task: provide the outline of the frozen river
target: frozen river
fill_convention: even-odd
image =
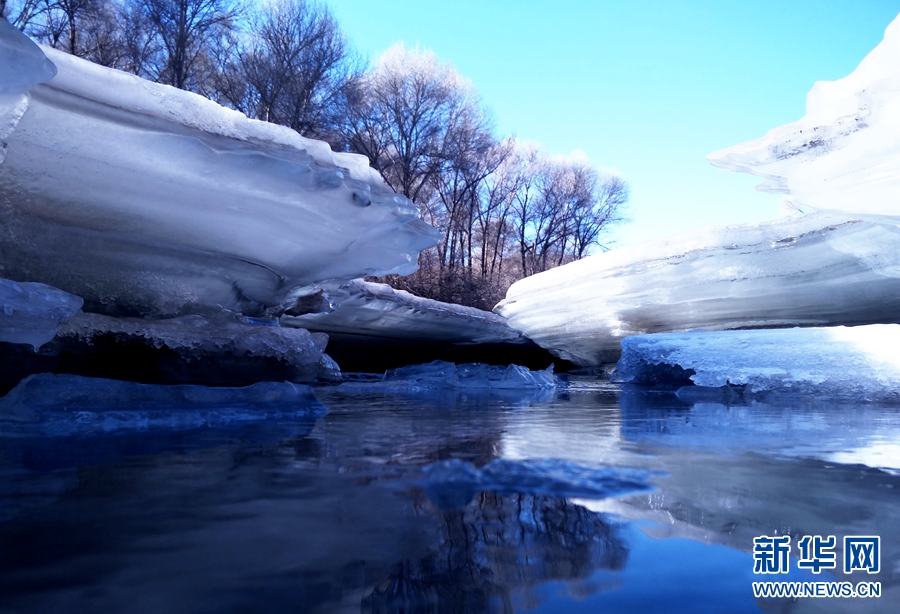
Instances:
[[[893,406],[820,403],[725,404],[575,379],[568,391],[476,396],[453,392],[424,395],[315,389],[328,412],[320,417],[278,418],[230,429],[222,425],[184,430],[120,430],[114,435],[39,437],[3,437],[0,455],[0,612],[236,613],[241,612],[897,612],[900,606],[900,410]],[[755,599],[752,582],[765,581],[880,582],[880,598]],[[842,571],[844,536],[880,536],[879,572]],[[792,538],[787,574],[755,575],[754,537]],[[798,543],[805,536],[836,536],[836,569],[800,569]]]

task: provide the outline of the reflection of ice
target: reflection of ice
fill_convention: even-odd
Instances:
[[[858,464],[870,467],[900,472],[900,444],[892,442],[877,441],[860,447],[836,452],[826,456],[825,459],[844,464]]]

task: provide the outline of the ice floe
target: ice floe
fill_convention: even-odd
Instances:
[[[396,339],[407,339],[464,344],[489,343],[527,343],[526,339],[521,333],[510,328],[503,317],[479,309],[422,298],[384,284],[368,282],[358,279],[341,284],[323,285],[315,288],[316,292],[300,300],[298,306],[288,310],[281,318],[282,324],[321,332]]]
[[[838,214],[816,213],[763,223],[704,228],[661,240],[606,252],[524,279],[513,285],[495,311],[508,318],[509,324],[559,356],[584,366],[615,362],[620,354],[620,340],[628,335],[688,330],[867,324],[896,321],[900,308],[900,231],[898,227],[857,220]]]
[[[84,298],[87,310],[122,316],[171,316],[223,307],[252,314],[283,303],[292,304],[294,289],[327,280],[415,271],[419,251],[437,243],[437,232],[418,219],[415,204],[391,191],[363,156],[332,152],[327,144],[305,138],[284,127],[253,120],[192,93],[149,82],[132,75],[102,67],[49,48],[38,48],[7,27],[0,31],[0,75],[17,74],[13,89],[0,100],[0,135],[6,154],[0,165],[0,260],[9,279],[45,282]]]
[[[900,401],[900,356],[896,349],[900,344],[900,324],[850,327],[802,328],[713,332],[664,333],[630,337],[622,340],[623,351],[614,376],[624,383],[659,385],[693,385],[705,388],[737,387],[741,395],[783,394],[879,401]]]

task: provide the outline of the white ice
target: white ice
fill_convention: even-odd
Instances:
[[[622,355],[616,370],[616,378],[623,383],[665,383],[687,377],[697,386],[708,388],[741,387],[744,395],[783,394],[876,401],[900,402],[900,354],[895,349],[900,346],[900,324],[883,324],[866,326],[727,331],[696,331],[685,333],[664,333],[629,337],[622,340]]]
[[[35,350],[55,337],[60,323],[78,313],[82,305],[82,299],[45,284],[29,282],[19,283],[0,278],[0,342],[31,345]]]
[[[19,88],[47,79],[46,55],[58,70],[56,76],[0,103],[0,138],[6,142],[6,155],[0,166],[0,258],[8,278],[48,283],[83,297],[88,310],[118,315],[171,316],[194,310],[228,308],[250,314],[292,300],[296,288],[323,281],[415,271],[419,251],[437,243],[437,233],[418,218],[415,204],[391,191],[362,156],[332,152],[326,143],[307,139],[287,128],[253,120],[194,94],[107,69],[45,47],[40,58],[31,46],[25,50],[29,62],[22,63],[5,51],[25,44],[6,28],[0,31],[0,75],[15,74]]]
[[[818,81],[807,96],[807,114],[798,121],[773,129],[762,138],[711,154],[708,159],[714,166],[733,171],[750,173],[766,179],[756,188],[762,191],[789,195],[796,207],[847,212],[853,215],[877,217],[886,216],[893,224],[900,220],[900,151],[900,18],[896,18],[886,29],[884,39],[849,76],[832,82]]]
[[[606,252],[524,279],[513,285],[495,310],[539,345],[581,366],[616,362],[620,352],[619,341],[626,336],[658,332],[685,331],[697,328],[718,329],[864,324],[896,321],[900,310],[900,228],[861,221],[837,214],[819,213],[785,218],[766,223],[704,228],[662,240]]]
[[[295,316],[283,315],[280,322],[287,326],[295,326],[328,333],[339,333],[395,339],[424,340],[462,344],[489,343],[526,343],[527,339],[520,333],[510,328],[504,318],[493,313],[415,296],[402,290],[396,290],[387,285],[356,280],[345,283],[317,286],[325,305],[307,307],[311,312]]]

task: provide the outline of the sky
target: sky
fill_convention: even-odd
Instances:
[[[584,153],[597,168],[617,170],[631,185],[631,197],[627,212],[630,220],[603,239],[615,247],[656,239],[702,226],[760,221],[779,217],[779,197],[754,191],[758,178],[715,169],[704,158],[712,152],[763,136],[768,130],[804,116],[806,94],[817,80],[833,80],[848,75],[882,39],[886,27],[900,12],[900,0],[517,0],[325,0],[356,49],[372,62],[395,41],[432,50],[472,82],[495,119],[498,134],[538,142],[551,154]]]

